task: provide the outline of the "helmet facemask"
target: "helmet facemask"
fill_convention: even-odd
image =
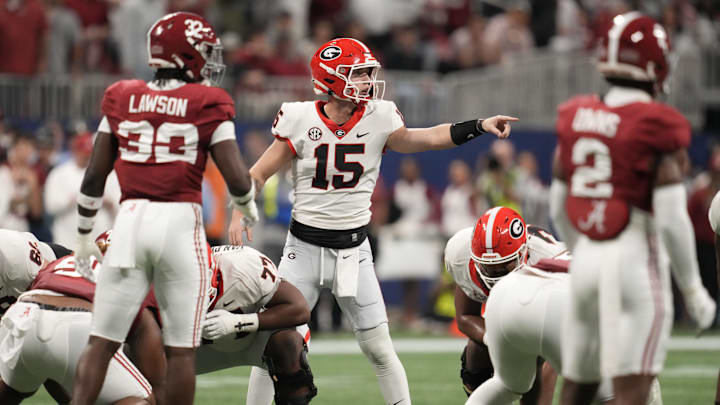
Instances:
[[[213,86],[220,86],[224,77],[226,67],[223,63],[223,47],[219,42],[214,44],[206,42],[203,42],[197,46],[198,50],[205,58],[205,64],[201,70],[201,76]]]
[[[476,269],[480,277],[486,285],[490,289],[506,275],[520,268],[525,264],[527,256],[527,245],[523,244],[518,250],[509,256],[503,257],[496,253],[483,253],[482,257],[478,258],[474,254],[472,258],[476,265]]]
[[[335,71],[335,76],[339,77],[345,82],[345,86],[341,98],[346,98],[351,100],[356,103],[378,100],[383,100],[385,89],[385,80],[376,80],[380,69],[380,64],[376,62],[348,65],[338,65]],[[368,80],[351,80],[357,70],[364,69],[370,68]],[[368,84],[369,86],[366,94],[362,95],[359,85]]]

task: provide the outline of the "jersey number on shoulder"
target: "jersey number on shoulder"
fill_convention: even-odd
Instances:
[[[337,174],[332,176],[332,186],[336,189],[352,188],[357,185],[361,176],[364,172],[364,168],[360,162],[347,161],[347,155],[352,154],[360,154],[364,153],[365,144],[336,144],[334,154],[334,165],[338,172],[345,173],[351,173],[352,177],[345,182],[345,175]],[[323,189],[327,189],[329,184],[327,173],[328,158],[330,146],[329,144],[321,144],[315,148],[314,155],[317,160],[315,175],[312,180],[312,187]]]
[[[579,138],[572,147],[572,161],[573,165],[577,166],[571,178],[571,195],[578,197],[593,198],[608,198],[612,196],[613,190],[613,186],[609,181],[612,174],[612,163],[608,146],[599,140],[592,138]],[[592,165],[588,162],[590,158],[594,159]]]
[[[146,163],[165,163],[177,161],[183,161],[194,165],[197,158],[197,151],[199,139],[199,133],[195,125],[188,123],[172,123],[168,122],[162,123],[156,130],[149,121],[144,120],[139,122],[129,121],[122,121],[118,126],[120,158],[129,162]]]
[[[267,280],[269,276],[271,281],[271,282],[275,283],[276,278],[275,274],[276,268],[273,262],[269,259],[267,257],[261,256],[261,260],[263,267],[263,271],[260,277]]]

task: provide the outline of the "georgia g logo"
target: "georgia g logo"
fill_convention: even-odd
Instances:
[[[333,60],[337,58],[341,55],[342,51],[338,46],[336,46],[332,45],[325,48],[321,51],[319,55],[320,59],[327,61]]]
[[[524,226],[522,222],[519,218],[516,218],[512,220],[512,221],[509,228],[511,238],[517,239],[523,236],[524,232]]]

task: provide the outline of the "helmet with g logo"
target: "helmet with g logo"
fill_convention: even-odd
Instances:
[[[512,209],[500,206],[489,210],[476,222],[471,242],[471,255],[479,275],[486,285],[490,288],[504,276],[520,267],[525,263],[527,251],[527,236],[526,225],[522,217]]]

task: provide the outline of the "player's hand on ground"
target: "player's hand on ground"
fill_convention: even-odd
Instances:
[[[230,334],[244,332],[253,332],[257,330],[258,325],[257,314],[234,314],[225,310],[219,309],[215,309],[207,314],[203,323],[202,332],[202,337],[211,340],[215,340]]]
[[[84,278],[95,283],[95,274],[92,269],[92,255],[99,261],[101,261],[103,257],[101,252],[90,233],[83,234],[78,232],[77,241],[77,247],[74,253],[76,271]]]
[[[245,217],[241,212],[237,210],[233,210],[232,219],[228,229],[228,233],[229,243],[232,245],[243,245],[243,233],[245,233],[248,241],[252,241],[252,228],[248,226]]]
[[[716,309],[716,304],[703,286],[699,285],[691,288],[683,292],[684,299],[688,313],[695,322],[697,323],[701,330],[709,328],[715,319]]]
[[[509,116],[501,115],[497,115],[489,118],[483,119],[482,124],[482,130],[486,132],[492,133],[500,138],[507,138],[510,134],[510,122],[516,121],[520,120],[518,118]]]

